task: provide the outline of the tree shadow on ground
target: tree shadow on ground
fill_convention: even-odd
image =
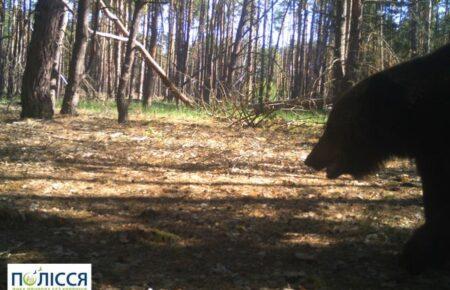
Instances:
[[[291,287],[301,289],[445,289],[450,283],[447,273],[434,271],[412,278],[397,267],[396,255],[414,227],[421,204],[416,177],[410,169],[390,168],[380,174],[397,187],[404,182],[393,180],[391,175],[412,174],[412,191],[386,193],[386,183],[354,182],[346,178],[333,182],[306,169],[295,155],[302,153],[296,146],[309,141],[292,144],[292,137],[253,131],[228,130],[217,126],[151,121],[136,121],[128,127],[119,126],[113,119],[81,116],[73,119],[58,118],[52,122],[22,121],[1,127],[5,142],[0,145],[0,234],[0,260],[4,278],[6,263],[19,262],[23,263],[76,262],[93,264],[95,289],[125,288],[130,287],[162,289],[250,289]],[[150,125],[157,132],[142,142],[133,141],[134,137],[142,138]],[[395,219],[409,215],[408,223],[391,223],[386,215]],[[263,153],[262,146],[271,150]]]
[[[385,226],[376,228],[362,220],[327,220],[310,217],[298,217],[297,213],[317,210],[317,205],[308,200],[290,199],[231,198],[227,199],[197,200],[177,198],[127,197],[120,198],[96,197],[45,197],[33,195],[8,195],[2,194],[3,203],[0,243],[0,258],[4,264],[13,262],[48,263],[88,262],[93,264],[94,281],[98,287],[114,286],[122,289],[130,286],[161,288],[199,289],[280,288],[288,286],[297,287],[303,286],[307,289],[429,289],[445,289],[450,281],[442,272],[430,272],[418,277],[411,277],[397,267],[396,255],[401,245],[410,234],[410,230]],[[270,206],[274,216],[254,216],[242,214],[242,207],[259,207]],[[317,247],[302,243],[301,236],[310,235],[328,241]],[[387,239],[368,241],[364,239],[367,234],[382,233]],[[70,216],[70,208],[86,214],[79,216]],[[52,207],[69,214],[62,215],[48,210]],[[320,202],[334,202],[330,200],[316,200]],[[335,239],[338,230],[340,237]]]
[[[170,161],[159,163],[141,162],[134,160],[128,160],[121,155],[113,156],[90,158],[91,157],[84,158],[79,155],[76,159],[67,157],[68,153],[57,149],[57,146],[47,146],[43,145],[37,146],[18,147],[17,145],[4,145],[0,150],[0,157],[13,162],[30,163],[52,162],[54,166],[61,168],[67,168],[80,170],[86,172],[111,173],[113,168],[119,167],[142,171],[150,171],[156,169],[171,170],[181,172],[191,172],[193,173],[215,171],[229,175],[250,175],[246,172],[236,172],[230,171],[230,168],[244,168],[254,176],[286,177],[287,174],[299,174],[304,168],[300,166],[296,169],[274,166],[276,162],[260,164],[262,163],[249,161],[245,162],[234,162],[230,163],[223,159],[223,154],[214,153],[206,154],[201,160],[197,160],[190,162],[184,162],[180,161],[176,163]],[[285,186],[296,188],[304,187],[301,182],[309,179],[322,180],[321,184],[315,186],[319,187],[332,185],[344,187],[348,186],[347,182],[334,181],[330,181],[325,178],[316,176],[311,177],[303,174],[300,182],[291,182]],[[405,172],[394,168],[390,168],[381,173],[382,177],[396,176]],[[98,142],[93,141],[91,142],[79,141],[80,147],[93,149],[98,149]],[[382,188],[384,186],[372,183],[354,185],[358,187]],[[56,178],[52,176],[38,176],[29,175],[28,178],[33,179]],[[279,186],[279,184],[272,184],[264,183],[259,186]],[[416,182],[408,186],[420,187],[420,183]],[[13,176],[0,177],[0,179],[14,179]],[[227,185],[244,185],[246,184],[235,182]],[[225,185],[228,183],[223,182],[219,182],[212,185]],[[258,186],[255,183],[246,185]],[[414,171],[410,171],[409,174],[414,175]],[[193,182],[184,185],[196,184]],[[90,182],[88,180],[77,180],[82,181]],[[139,181],[133,181],[133,183],[139,183]],[[175,148],[174,151],[179,150],[179,148]],[[151,147],[147,149],[151,151]]]

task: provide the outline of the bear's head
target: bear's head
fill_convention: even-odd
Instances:
[[[317,170],[326,169],[327,177],[332,179],[337,178],[343,174],[349,174],[356,178],[360,178],[378,169],[384,160],[390,155],[390,151],[383,142],[386,138],[386,133],[381,133],[389,126],[385,124],[382,115],[380,119],[380,98],[384,90],[381,86],[376,86],[377,82],[372,79],[367,79],[354,87],[340,97],[335,104],[329,116],[323,135],[313,149],[307,158],[305,164]]]

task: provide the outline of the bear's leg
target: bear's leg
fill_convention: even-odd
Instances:
[[[411,238],[407,242],[404,246],[402,252],[400,256],[400,265],[404,268],[410,273],[415,275],[419,274],[425,270],[428,266],[432,265],[432,257],[435,253],[433,251],[433,243],[431,237],[431,232],[429,227],[425,224],[416,230]]]
[[[422,179],[423,189],[423,195],[425,214],[425,224],[417,230],[406,244],[400,258],[401,263],[410,273],[417,274],[431,266],[441,266],[445,263],[448,253],[447,249],[450,244],[450,231],[447,229],[450,224],[450,204],[449,200],[450,196],[447,192],[446,184],[447,180],[450,176],[447,171],[446,164],[442,159],[432,158],[428,157],[426,158],[418,159],[417,162],[418,171]]]

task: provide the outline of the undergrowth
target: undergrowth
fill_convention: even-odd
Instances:
[[[231,114],[227,114],[228,109],[217,111],[213,113],[204,109],[198,108],[189,108],[183,105],[178,105],[171,103],[160,101],[155,101],[147,108],[143,108],[139,102],[132,102],[129,108],[129,112],[131,116],[135,114],[143,115],[151,117],[201,121],[202,120],[209,120],[215,118],[222,120],[228,120],[234,123],[234,121],[239,122],[239,120],[232,120]],[[305,110],[299,110],[295,111],[277,111],[260,118],[266,119],[265,122],[261,122],[261,126],[269,125],[274,122],[278,123],[280,122],[306,124],[321,124],[325,123],[327,114],[322,110],[311,111]],[[116,114],[117,110],[114,100],[98,101],[100,100],[81,100],[78,107],[79,110],[93,113]],[[0,106],[17,107],[19,99],[11,101],[1,97],[0,102]],[[59,112],[61,105],[61,101],[57,101],[56,112]]]

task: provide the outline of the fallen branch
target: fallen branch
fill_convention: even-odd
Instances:
[[[298,108],[308,110],[315,110],[323,108],[325,105],[325,101],[322,99],[291,99],[293,100],[288,100],[262,103],[262,107],[260,104],[254,104],[253,109],[256,114],[260,114],[264,112],[271,112],[283,109],[287,109]]]
[[[119,29],[121,33],[127,36],[129,36],[129,33],[127,29],[117,16],[110,11],[107,6],[103,0],[99,0],[99,7],[111,21],[113,21]]]
[[[178,89],[172,81],[168,77],[165,72],[154,59],[148,51],[143,44],[136,40],[134,43],[140,51],[144,57],[147,63],[156,73],[161,79],[163,83],[175,97],[186,105],[190,107],[194,107],[195,102],[187,96],[180,91]],[[124,42],[128,41],[129,32],[125,26],[116,15],[115,15],[108,9],[103,0],[100,0],[99,3],[102,10],[109,19],[115,23],[121,33],[125,35],[125,37],[119,36],[114,34],[95,31],[90,30],[90,33],[103,37],[113,39]]]

